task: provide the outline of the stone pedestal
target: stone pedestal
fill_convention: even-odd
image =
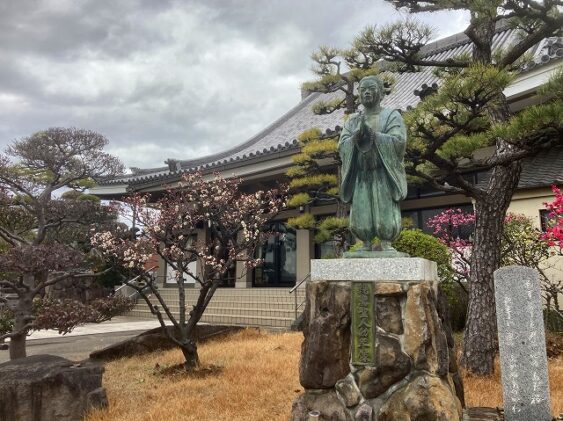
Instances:
[[[322,420],[442,420],[455,421],[461,419],[463,391],[454,355],[451,332],[444,323],[447,319],[444,306],[436,300],[437,270],[434,262],[418,258],[379,258],[375,259],[351,259],[313,260],[311,266],[311,279],[307,284],[304,333],[300,366],[300,381],[306,391],[293,402],[292,421],[308,420],[310,411],[320,411]]]

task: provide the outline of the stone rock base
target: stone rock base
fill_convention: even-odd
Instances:
[[[97,363],[87,362],[77,364],[58,356],[46,355],[37,355],[0,364],[0,420],[13,421],[75,421],[83,419],[84,414],[89,410],[96,407],[106,407],[108,403],[106,393],[102,386],[102,376],[104,368]]]
[[[468,408],[464,411],[462,421],[504,421],[503,411],[498,408],[475,407],[473,408]]]
[[[309,390],[304,394],[300,396],[293,402],[292,409],[292,421],[309,421],[309,413],[317,411],[321,414],[322,420],[336,421],[349,419],[346,408],[340,402],[334,390],[320,389],[318,390]]]
[[[460,421],[462,416],[463,390],[453,350],[454,341],[447,323],[447,307],[437,299],[434,279],[425,275],[420,279],[398,280],[373,281],[373,313],[375,329],[374,363],[354,363],[351,358],[351,281],[316,279],[312,271],[312,279],[308,282],[300,372],[300,380],[306,392],[295,400],[292,410],[292,421],[307,421],[311,411],[319,411],[321,420],[409,421],[414,420]],[[389,267],[394,259],[386,259],[382,267]],[[346,273],[339,279],[345,279]]]

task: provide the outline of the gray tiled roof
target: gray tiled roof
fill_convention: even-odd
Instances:
[[[168,166],[150,169],[136,170],[130,175],[105,181],[100,184],[111,184],[124,183],[135,184],[169,178],[181,172],[218,168],[227,164],[239,162],[274,153],[298,149],[295,138],[307,128],[316,127],[323,131],[332,130],[337,126],[342,124],[344,113],[342,109],[328,115],[317,115],[312,112],[312,107],[316,102],[329,100],[340,94],[337,92],[326,94],[315,93],[308,96],[292,109],[247,141],[225,151],[197,159],[174,161],[176,171],[170,171]],[[429,85],[438,82],[438,78],[432,73],[432,69],[426,69],[420,72],[395,74],[395,85],[393,91],[382,100],[383,107],[402,109],[416,105],[420,98],[414,95],[414,91],[424,84]],[[464,34],[458,34],[432,43],[423,48],[422,54],[426,59],[443,60],[471,52],[472,45]],[[559,58],[563,57],[563,40],[559,39],[544,39],[530,50],[534,58],[533,62],[524,67],[523,71]],[[507,47],[520,41],[516,30],[502,29],[494,36],[493,48]]]
[[[531,158],[525,159],[523,163],[521,176],[519,182],[518,188],[531,188],[550,185],[552,184],[559,185],[563,184],[563,148],[560,147],[551,149],[547,151],[543,151]]]

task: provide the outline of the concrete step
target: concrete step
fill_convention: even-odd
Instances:
[[[236,294],[249,295],[272,294],[281,293],[285,294],[289,294],[290,288],[218,288],[216,291],[217,294],[227,294],[231,295]],[[158,287],[160,291],[175,291],[178,289],[174,286],[165,286],[159,285]],[[191,287],[186,287],[185,290],[186,292],[193,291],[197,291],[199,288]],[[305,291],[305,286],[304,284],[296,290],[299,291]]]
[[[234,326],[251,326],[262,327],[285,328],[290,327],[294,319],[293,317],[276,317],[257,315],[245,315],[247,316],[219,314],[206,311],[202,317],[201,322]],[[147,310],[145,311],[139,311],[133,310],[127,315],[143,319],[151,319],[155,317]],[[178,317],[178,314],[173,313],[174,317]]]
[[[279,309],[257,308],[248,308],[224,306],[214,306],[210,304],[207,308],[206,312],[236,316],[253,316],[286,317],[292,317],[296,314],[294,308],[288,309]],[[145,311],[151,313],[147,305],[137,305],[132,311]],[[170,311],[175,314],[179,312],[179,306],[169,306]],[[191,308],[187,307],[188,313]]]
[[[286,299],[255,300],[251,299],[222,299],[218,297],[215,297],[210,301],[210,305],[221,306],[235,306],[249,308],[293,308],[295,305],[295,299],[286,300]],[[164,301],[171,306],[178,306],[179,302],[178,298],[176,297],[171,298],[163,297]],[[186,299],[186,306],[193,306],[197,301],[193,299]],[[155,304],[159,303],[158,299],[153,295],[150,299],[151,303]],[[299,304],[305,300],[298,297],[297,303]],[[144,300],[140,299],[139,303],[145,304]]]
[[[293,299],[295,293],[299,297],[305,297],[305,291],[297,291],[291,295],[287,291],[283,291],[266,293],[240,293],[233,289],[233,293],[229,293],[221,291],[215,292],[214,297],[219,297],[223,299],[233,299],[246,298],[261,299],[259,298],[268,299],[272,298],[289,299]],[[159,289],[159,294],[164,298],[171,298],[178,297],[178,291],[175,289]],[[199,291],[191,289],[185,292],[185,297],[196,299],[199,295]]]
[[[254,326],[280,328],[289,328],[295,317],[295,300],[296,296],[298,305],[302,304],[305,299],[305,289],[296,290],[297,295],[289,294],[289,288],[264,288],[240,289],[224,288],[216,291],[203,316],[201,321],[208,323],[218,323],[236,326]],[[178,301],[178,290],[174,288],[160,288],[159,293],[168,306],[174,316],[178,317],[179,306]],[[147,319],[154,317],[145,302],[141,299],[132,311],[127,314],[129,316]],[[186,308],[190,309],[197,301],[199,293],[198,289],[185,289]],[[153,295],[149,300],[154,304],[159,304],[157,298]]]

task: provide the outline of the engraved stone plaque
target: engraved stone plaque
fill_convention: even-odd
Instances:
[[[509,266],[496,271],[494,276],[497,317],[505,417],[505,421],[546,421],[551,420],[546,350],[539,279],[536,270],[520,266]]]
[[[375,365],[375,328],[374,305],[374,291],[372,282],[352,282],[351,295],[352,331],[352,365]]]

